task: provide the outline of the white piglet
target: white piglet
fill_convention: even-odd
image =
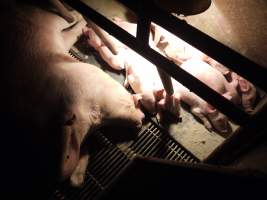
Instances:
[[[231,132],[227,117],[221,113],[202,99],[175,80],[172,79],[174,90],[174,94],[170,97],[167,96],[157,71],[156,66],[152,64],[148,61],[128,48],[124,45],[117,41],[118,45],[117,46],[118,54],[114,55],[110,50],[107,55],[101,54],[104,60],[114,60],[118,59],[122,65],[121,69],[126,68],[126,78],[134,91],[140,95],[141,103],[151,112],[157,111],[163,109],[168,110],[179,117],[180,99],[191,107],[191,112],[200,119],[208,130],[215,130],[222,133]],[[182,68],[231,101],[237,105],[241,102],[236,89],[237,85],[237,80],[229,83],[220,72],[196,57],[191,57],[180,66]],[[97,51],[103,48],[109,49],[102,40],[98,36],[93,29],[89,29],[89,43],[94,43],[93,39],[97,38],[99,46],[94,46]],[[127,25],[129,25],[129,30],[133,31],[133,24],[121,21],[115,22],[127,31]],[[106,35],[105,41],[112,40],[117,40],[109,35]],[[161,51],[158,48],[157,51]],[[112,61],[111,63],[116,63]]]
[[[221,133],[227,133],[231,132],[227,117],[221,113],[215,108],[191,91],[176,81],[173,81],[174,89],[175,89],[175,93],[180,94],[180,99],[184,102],[189,105],[192,113],[200,119],[208,130],[215,130]],[[194,76],[214,90],[235,104],[240,104],[240,98],[235,88],[237,83],[228,83],[222,74],[218,71],[206,63],[200,60],[195,59],[191,59],[184,62],[180,67]]]

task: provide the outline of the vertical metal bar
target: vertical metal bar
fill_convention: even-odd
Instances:
[[[151,22],[149,13],[145,13],[145,10],[146,12],[148,5],[146,3],[150,1],[144,1],[138,0],[138,13],[137,28],[137,32],[136,36],[137,40],[143,43],[148,45],[149,44],[150,22],[151,24]]]
[[[164,71],[157,67],[158,72],[161,79],[162,83],[167,95],[171,96],[174,92],[173,86],[172,84],[171,77]]]
[[[138,0],[138,12],[137,31],[136,38],[139,42],[144,44],[145,45],[149,45],[150,28],[151,22],[149,9],[151,1],[146,1]],[[162,82],[164,88],[167,94],[168,95],[172,95],[174,92],[172,83],[171,78],[168,74],[159,68],[157,66],[158,73]]]

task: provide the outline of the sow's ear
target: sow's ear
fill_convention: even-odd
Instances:
[[[61,130],[61,146],[62,150],[60,168],[61,173],[61,177],[64,179],[69,178],[75,169],[79,161],[80,151],[80,139],[78,138],[78,134],[75,129],[74,126],[76,119],[75,115],[73,115],[73,117],[69,120],[64,123]]]

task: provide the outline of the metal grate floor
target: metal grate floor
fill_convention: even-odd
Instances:
[[[108,129],[100,130],[91,135],[91,140],[97,149],[90,157],[90,163],[88,166],[85,182],[83,186],[79,188],[74,188],[66,183],[60,185],[53,195],[53,200],[61,200],[65,199],[70,200],[77,200],[94,199],[114,181],[118,177],[120,173],[135,156],[137,155],[145,157],[154,157],[169,160],[196,163],[200,161],[173,139],[156,124],[152,121],[151,121],[139,131],[134,139],[130,141],[117,144],[113,141],[112,134],[108,133]]]
[[[101,129],[90,136],[90,144],[93,145],[94,152],[90,153],[90,159],[86,174],[85,182],[81,187],[75,188],[66,183],[61,184],[52,196],[52,200],[81,200],[96,199],[120,174],[127,165],[135,156],[152,157],[166,160],[190,162],[191,163],[196,163],[200,161],[197,158],[183,147],[166,132],[162,129],[153,121],[149,120],[147,124],[143,126],[141,130],[130,133],[136,137],[118,142],[116,137],[120,137],[128,132],[128,130],[122,130],[120,126],[114,129],[109,127]],[[76,48],[72,47],[70,54],[79,61],[91,63],[92,61],[92,56],[88,53],[84,54]]]

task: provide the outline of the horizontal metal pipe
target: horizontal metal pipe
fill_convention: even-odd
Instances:
[[[139,0],[138,2],[139,8],[138,6],[138,11],[137,15],[138,15],[136,39],[137,39],[139,43],[143,43],[145,45],[149,45],[150,26],[151,24],[150,16],[148,14],[147,16],[146,10],[149,9],[149,1],[141,1]],[[168,95],[171,96],[174,92],[172,83],[171,78],[170,76],[159,68],[157,68],[157,70],[165,90]]]

